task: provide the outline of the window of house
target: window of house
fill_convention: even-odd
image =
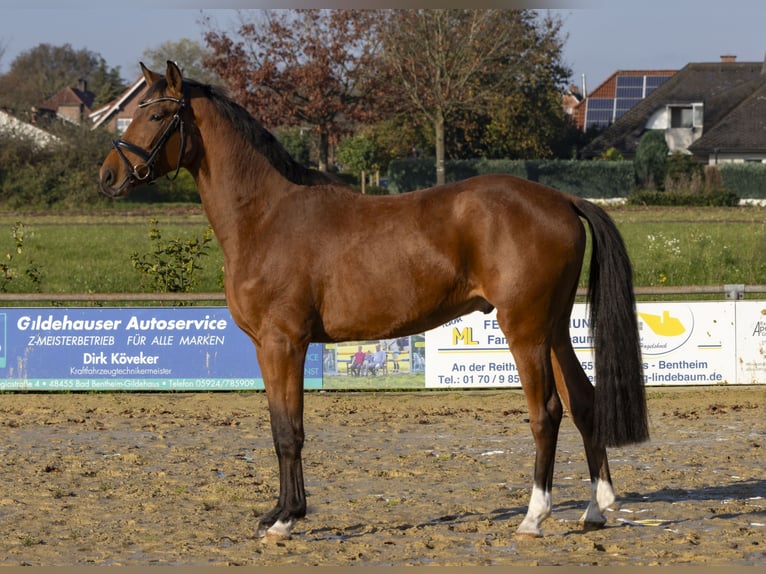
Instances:
[[[670,107],[670,128],[701,128],[703,124],[703,104],[694,104],[686,106],[674,106]]]
[[[116,124],[116,128],[118,136],[119,135],[123,134],[131,122],[131,118],[118,118]]]

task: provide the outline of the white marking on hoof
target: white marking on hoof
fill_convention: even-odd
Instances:
[[[517,529],[516,533],[520,535],[536,537],[541,537],[542,533],[540,526],[543,521],[550,516],[552,507],[551,493],[544,490],[535,485],[532,490],[528,511],[524,519]]]
[[[599,479],[591,483],[591,489],[592,491],[591,500],[585,512],[579,520],[587,528],[598,528],[603,527],[606,523],[606,518],[603,513],[615,500],[614,492],[611,484],[607,481]]]
[[[291,536],[291,532],[293,521],[284,522],[277,520],[272,526],[268,528],[263,535],[264,540],[269,542],[274,541],[290,540]]]

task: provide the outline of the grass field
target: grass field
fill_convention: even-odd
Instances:
[[[23,274],[24,267],[33,261],[43,274],[38,288],[45,293],[134,293],[144,291],[138,273],[132,268],[130,257],[132,252],[146,253],[153,247],[149,238],[150,218],[157,218],[164,239],[188,239],[201,236],[208,224],[199,205],[139,207],[127,205],[118,209],[96,213],[70,214],[0,214],[0,258],[7,262],[16,277],[7,285],[7,292],[29,292],[37,289]],[[623,235],[634,266],[635,285],[640,286],[721,285],[727,283],[766,284],[766,207],[714,208],[649,208],[611,207],[609,211]],[[216,242],[203,260],[196,292],[220,292],[223,257]],[[24,251],[21,255],[15,253],[12,230],[15,222],[22,222],[25,228]]]

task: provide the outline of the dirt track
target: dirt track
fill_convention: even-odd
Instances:
[[[311,393],[306,400],[307,441],[304,456],[309,512],[288,541],[265,543],[253,537],[259,515],[272,507],[278,487],[264,394],[124,394],[0,395],[0,565],[274,565],[394,565],[417,564],[458,565],[587,565],[764,564],[766,558],[766,387],[696,389],[656,388],[649,390],[652,442],[609,452],[617,499],[609,514],[605,530],[580,532],[577,522],[590,493],[580,439],[568,418],[562,426],[554,483],[554,513],[544,524],[544,539],[517,539],[512,535],[527,508],[534,449],[520,391],[386,393]]]

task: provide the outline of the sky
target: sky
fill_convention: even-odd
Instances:
[[[738,61],[763,61],[766,54],[766,36],[764,30],[766,3],[762,0],[587,0],[491,1],[474,0],[471,7],[523,7],[549,11],[563,20],[564,62],[572,71],[571,81],[581,87],[584,75],[588,93],[596,88],[617,70],[678,69],[691,62],[714,62],[725,54],[736,55]],[[0,7],[0,49],[5,48],[0,63],[0,73],[5,72],[18,54],[42,43],[57,45],[69,44],[76,50],[85,48],[103,57],[109,67],[119,66],[124,80],[130,84],[139,74],[138,63],[146,49],[154,49],[164,42],[188,38],[202,42],[202,16],[211,17],[219,29],[232,29],[237,9],[276,8],[267,1],[183,0],[133,0],[124,3],[111,0],[4,0]],[[456,4],[422,4],[422,7],[463,7],[458,0]],[[398,7],[395,0],[378,6],[365,2],[367,7]],[[340,0],[315,7],[346,7]],[[297,7],[281,1],[281,7]]]

